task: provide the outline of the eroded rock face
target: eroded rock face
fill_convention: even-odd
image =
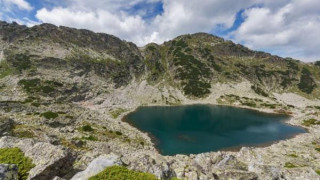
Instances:
[[[71,180],[86,180],[93,176],[94,176],[102,171],[107,167],[115,165],[121,165],[122,163],[117,155],[113,154],[109,154],[107,155],[101,155],[93,160],[84,171],[82,171],[76,174]]]
[[[0,164],[0,179],[3,180],[17,180],[18,178],[18,167],[16,165],[10,164]]]
[[[52,179],[56,176],[60,176],[62,177],[68,173],[72,169],[72,165],[74,161],[74,157],[72,153],[60,146],[55,146],[49,143],[37,142],[31,139],[20,139],[12,137],[5,136],[0,139],[0,148],[4,148],[17,147],[21,149],[27,157],[31,158],[36,166],[30,170],[28,179],[37,180]]]

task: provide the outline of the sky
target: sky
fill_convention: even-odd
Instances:
[[[320,59],[320,0],[0,0],[0,19],[9,22],[14,21],[20,24],[24,24],[28,26],[33,26],[42,23],[48,23],[84,29],[111,34],[125,40],[134,42],[139,46],[143,46],[151,42],[159,43],[160,44],[182,34],[201,32],[210,33],[241,44],[253,49],[267,52],[284,57],[290,57],[304,61],[312,62]]]

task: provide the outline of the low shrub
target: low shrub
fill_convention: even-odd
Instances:
[[[13,132],[13,136],[21,138],[34,138],[35,136],[36,135],[32,132],[28,130],[14,130]]]
[[[309,120],[304,120],[302,124],[303,125],[309,127],[315,125],[320,125],[320,121],[319,121],[315,119],[307,119]]]
[[[314,88],[318,87],[317,86],[313,78],[312,74],[307,68],[303,68],[302,73],[300,79],[300,83],[299,81],[298,87],[301,91],[305,93],[310,94],[313,92]]]
[[[94,136],[90,135],[91,136],[83,136],[82,138],[83,140],[96,141],[98,140],[98,138]]]
[[[42,116],[46,118],[47,119],[53,119],[58,117],[59,116],[58,113],[52,112],[53,111],[48,111],[43,113],[39,116]]]
[[[128,110],[120,108],[115,110],[114,110],[110,112],[111,116],[115,119],[117,118],[123,113],[127,111]]]
[[[81,127],[82,131],[91,132],[95,130],[89,125],[85,125]]]
[[[286,162],[284,167],[289,168],[294,168],[299,167],[294,164],[289,162],[288,162]]]
[[[24,156],[24,153],[18,148],[1,148],[0,151],[0,164],[16,164],[18,167],[18,179],[21,180],[26,180],[29,174],[29,171],[36,166],[32,163],[32,159],[29,158]]]
[[[110,166],[112,167],[107,167],[105,170],[94,176],[88,179],[91,180],[157,180],[157,179],[153,174],[140,172],[130,170],[122,166]]]
[[[265,97],[269,97],[269,94],[264,91],[261,87],[252,85],[251,87],[255,92],[256,93]]]
[[[295,154],[289,154],[288,156],[295,158],[297,158],[299,156]]]

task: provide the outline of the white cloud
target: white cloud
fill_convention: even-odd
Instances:
[[[89,29],[98,32],[105,32],[111,34],[113,34],[125,39],[129,39],[134,41],[138,41],[142,34],[140,33],[145,31],[145,23],[143,19],[139,16],[129,16],[124,12],[120,12],[117,14],[113,14],[107,11],[103,10],[97,10],[96,12],[90,11],[76,11],[65,8],[55,8],[51,10],[44,9],[37,11],[36,17],[43,22],[54,23],[52,24],[69,26],[78,28]]]
[[[79,28],[88,29],[97,32],[102,32],[114,35],[142,46],[150,42],[161,43],[182,34],[200,32],[214,32],[221,27],[226,30],[232,26],[235,20],[236,15],[240,10],[244,10],[242,15],[245,19],[238,29],[224,36],[254,49],[263,50],[283,56],[287,56],[305,60],[313,60],[320,59],[320,51],[316,48],[320,46],[319,32],[320,34],[320,0],[278,0],[274,1],[268,0],[196,0],[109,0],[62,0],[50,1],[50,5],[48,5],[49,0],[43,0],[43,8],[37,10],[36,17],[39,22],[43,22]],[[5,11],[12,11],[13,7],[19,7],[13,10],[14,11],[18,9],[30,11],[33,7],[25,0],[0,0],[1,4],[0,15],[1,19],[12,20],[31,26],[38,23],[27,18],[21,18],[17,19],[17,16],[8,16],[13,12],[8,13]],[[152,18],[144,19],[145,16],[149,17],[151,11],[153,13],[154,3],[163,3],[163,12],[160,14],[155,14]]]
[[[23,0],[1,0],[0,3],[4,5],[7,11],[8,9],[9,11],[12,10],[13,7],[11,6],[15,6],[17,7],[21,10],[25,10],[29,11],[33,9],[33,8],[27,1]]]
[[[283,6],[275,6],[266,4],[265,6],[248,9],[242,15],[247,19],[241,25],[233,34],[236,41],[241,42],[250,47],[256,49],[267,49],[280,55],[292,57],[304,60],[313,60],[320,59],[320,52],[318,48],[320,45],[319,32],[320,34],[320,1],[316,0],[293,0],[289,2],[281,4]]]
[[[106,32],[134,42],[141,46],[147,43],[152,42],[162,43],[163,41],[171,39],[176,36],[187,33],[204,32],[209,32],[218,25],[222,25],[229,28],[234,22],[236,13],[242,8],[247,8],[259,0],[237,0],[239,1],[227,0],[223,1],[217,0],[203,0],[200,4],[198,0],[162,0],[164,12],[158,15],[150,21],[144,20],[140,14],[129,14],[125,11],[142,2],[149,3],[157,2],[160,0],[135,0],[131,1],[121,0],[97,1],[89,0],[67,0],[67,7],[57,7],[50,10],[44,8],[37,12],[36,17],[41,21],[55,24],[75,27],[80,28],[86,28],[98,32]]]
[[[227,28],[231,27],[235,19],[236,14],[240,9],[249,7],[258,1],[252,0],[236,0],[238,1],[226,0],[222,1],[218,0],[204,0],[200,2],[197,0],[191,0],[187,1],[183,0],[164,0],[164,13],[157,16],[151,25],[154,28],[152,32],[149,36],[149,40],[147,36],[145,41],[154,41],[159,43],[172,38],[178,35],[187,33],[204,32],[209,32],[214,29],[217,25],[221,25]]]

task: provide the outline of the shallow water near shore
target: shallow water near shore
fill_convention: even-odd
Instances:
[[[302,128],[289,125],[283,122],[291,118],[285,115],[265,113],[253,110],[225,106],[203,105],[186,105],[184,106],[164,106],[140,107],[135,111],[127,115],[124,120],[140,130],[149,133],[152,138],[154,138],[157,148],[161,154],[165,155],[186,154],[194,154],[220,150],[242,146],[255,146],[289,138],[297,134],[305,132]]]

